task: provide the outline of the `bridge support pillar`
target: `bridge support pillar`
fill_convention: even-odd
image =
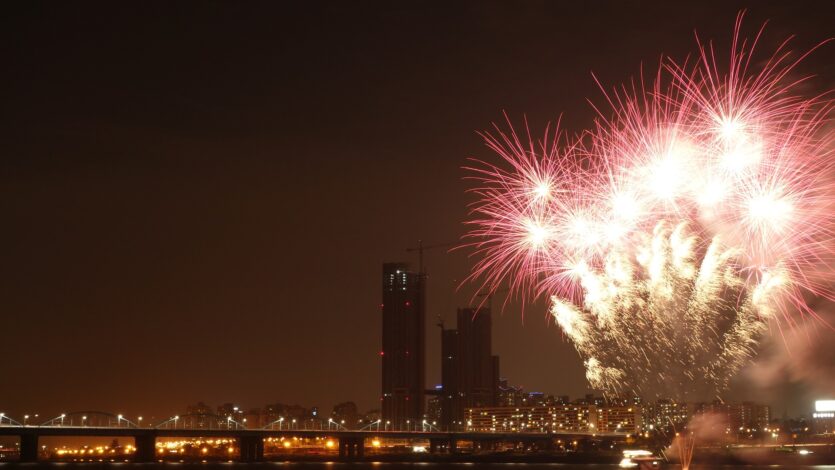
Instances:
[[[339,458],[342,459],[351,460],[364,457],[364,438],[360,437],[343,437],[339,439]]]
[[[478,450],[485,451],[493,451],[495,448],[495,442],[492,440],[477,440],[473,442]]]
[[[253,462],[262,461],[264,456],[264,444],[263,437],[259,435],[251,436],[243,436],[239,438],[240,460],[244,462]]]
[[[451,437],[449,438],[432,438],[429,440],[430,444],[430,453],[434,454],[437,453],[448,453],[452,454],[457,452],[457,443],[455,439]]]
[[[35,434],[24,434],[20,436],[20,462],[36,462],[38,459],[38,436]]]
[[[134,445],[136,449],[134,456],[134,461],[145,463],[152,462],[156,459],[155,436],[150,433],[145,433],[134,436]]]

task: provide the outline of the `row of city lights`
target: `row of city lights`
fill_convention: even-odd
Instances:
[[[177,440],[156,443],[156,453],[161,454],[185,454],[189,447],[199,448],[199,454],[207,455],[212,450],[225,452],[230,454],[238,450],[234,447],[235,439],[210,439],[206,440],[199,439],[195,440]],[[120,453],[129,455],[137,451],[133,445],[128,445],[121,449],[102,446],[93,447],[85,446],[75,449],[69,449],[65,447],[54,449],[55,455],[62,457],[70,457],[97,456]],[[288,449],[295,447],[305,447],[307,443],[312,443],[314,448],[334,449],[337,445],[336,440],[330,438],[318,437],[305,439],[297,437],[287,438],[266,438],[264,443]],[[370,443],[373,448],[379,448],[383,445],[381,439],[373,438]]]

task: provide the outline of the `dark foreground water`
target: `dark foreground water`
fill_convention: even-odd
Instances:
[[[219,463],[215,462],[205,463],[149,463],[145,464],[131,463],[69,463],[47,462],[22,464],[9,462],[0,464],[0,469],[26,468],[31,469],[42,468],[56,470],[95,470],[99,469],[118,470],[154,470],[159,469],[174,470],[336,470],[465,470],[477,468],[481,470],[622,470],[616,465],[586,464],[510,463],[394,463],[372,462],[351,463],[339,462],[278,462],[256,463]],[[690,470],[835,470],[835,465],[693,465]],[[680,470],[679,465],[661,465],[661,469]]]

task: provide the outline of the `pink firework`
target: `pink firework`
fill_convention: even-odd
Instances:
[[[719,67],[712,44],[699,43],[698,59],[692,63],[664,60],[651,86],[621,88],[605,95],[612,110],[602,113],[592,129],[573,139],[549,128],[541,139],[521,138],[512,128],[483,134],[487,145],[503,159],[501,165],[479,164],[470,169],[477,183],[469,236],[479,258],[472,275],[491,290],[506,282],[521,295],[551,295],[552,313],[584,357],[591,382],[609,392],[622,391],[619,383],[638,391],[642,373],[658,373],[651,365],[607,364],[600,349],[620,345],[608,356],[648,354],[644,344],[617,322],[631,320],[669,326],[664,347],[677,351],[686,346],[674,338],[685,326],[693,336],[731,324],[713,345],[695,344],[711,351],[703,357],[705,373],[732,375],[753,353],[753,344],[767,322],[792,324],[799,315],[814,315],[805,302],[807,294],[832,298],[830,282],[833,248],[832,132],[826,128],[833,104],[823,95],[804,97],[797,86],[806,78],[795,78],[795,67],[806,54],[793,58],[785,43],[763,62],[753,56],[762,28],[751,42],[739,39],[742,15],[738,15],[729,66]],[[686,381],[669,370],[661,374],[686,389]],[[659,350],[653,353],[674,356],[674,351]]]

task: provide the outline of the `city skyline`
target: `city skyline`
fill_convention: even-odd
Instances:
[[[417,244],[442,245],[423,254],[426,276],[426,390],[442,382],[441,337],[432,326],[439,315],[451,326],[460,308],[478,307],[480,285],[465,282],[473,262],[467,250],[448,250],[461,243],[469,201],[462,180],[468,157],[490,158],[476,132],[509,117],[537,129],[565,112],[564,126],[575,131],[595,116],[585,99],[602,100],[590,71],[608,85],[622,82],[639,62],[653,68],[659,52],[680,58],[691,50],[693,30],[727,44],[736,11],[748,8],[747,29],[772,19],[761,41],[769,47],[795,32],[800,50],[832,36],[825,2],[807,2],[805,11],[781,3],[738,1],[713,5],[615,5],[603,16],[595,5],[466,3],[455,6],[402,4],[384,10],[331,3],[315,8],[268,6],[262,11],[215,5],[188,12],[162,6],[109,5],[91,13],[70,5],[17,5],[2,21],[2,50],[13,72],[0,79],[10,95],[2,115],[8,159],[2,165],[4,228],[0,235],[4,264],[0,280],[4,311],[0,352],[4,358],[0,411],[16,415],[100,409],[162,417],[193,401],[259,403],[279,401],[327,409],[348,399],[364,410],[380,408],[380,265],[387,262],[418,263]],[[580,358],[547,315],[547,301],[527,302],[500,292],[491,300],[492,354],[501,357],[502,376],[527,389],[582,397],[589,392]],[[835,352],[823,331],[811,333],[807,344],[796,339],[807,332],[801,327],[783,343],[778,337],[765,346],[756,364],[741,373],[726,396],[736,402],[755,394],[771,405],[776,416],[805,414],[813,400],[835,390]],[[830,45],[815,52],[801,69],[814,74],[809,89],[828,89],[835,83],[835,49]],[[820,300],[815,307],[832,321],[832,305]],[[649,24],[647,11],[676,21]]]
[[[642,421],[633,421],[632,426],[663,428],[686,424],[694,414],[737,414],[729,423],[732,429],[741,424],[753,428],[791,421],[804,422],[811,426],[818,421],[831,428],[833,424],[833,400],[817,400],[809,405],[809,411],[797,416],[775,416],[769,405],[753,400],[723,402],[719,399],[693,402],[664,398],[646,401],[638,397],[607,397],[591,394],[575,397],[531,391],[512,386],[500,390],[494,403],[477,402],[464,406],[461,410],[462,421],[448,424],[427,415],[417,420],[404,420],[398,423],[385,419],[380,409],[362,410],[352,401],[339,402],[329,410],[314,406],[276,402],[247,406],[237,402],[224,402],[214,405],[201,401],[181,406],[173,414],[161,416],[142,414],[133,415],[102,410],[71,411],[53,415],[30,414],[16,415],[0,412],[3,426],[88,428],[181,429],[237,429],[367,431],[399,431],[422,428],[426,431],[497,431],[497,429],[480,429],[483,423],[472,424],[475,415],[483,414],[494,419],[499,415],[518,417],[519,412],[554,410],[569,411],[585,410],[586,418],[579,421],[569,417],[574,424],[565,431],[594,431],[595,426],[589,426],[588,410],[622,410],[642,416]],[[599,430],[603,432],[635,433],[635,427],[624,430]],[[540,431],[550,430],[551,423],[542,424]],[[525,432],[523,428],[501,431]]]

